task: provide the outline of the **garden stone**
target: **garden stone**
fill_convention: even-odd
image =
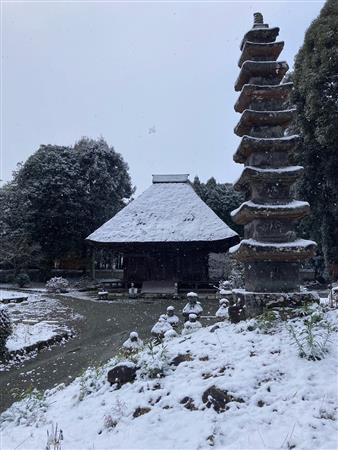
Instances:
[[[116,383],[119,389],[123,384],[134,381],[136,377],[137,368],[135,364],[127,362],[125,362],[117,365],[107,373],[109,374],[107,376],[108,382],[112,385]]]
[[[231,402],[237,402],[244,403],[243,399],[237,398],[234,397],[227,392],[220,389],[215,386],[212,386],[205,391],[202,396],[202,400],[208,408],[212,407],[218,413],[223,412],[228,409],[227,404]]]

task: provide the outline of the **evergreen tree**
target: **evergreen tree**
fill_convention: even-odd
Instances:
[[[243,227],[235,224],[232,220],[230,215],[231,211],[237,208],[244,200],[243,194],[235,191],[231,183],[217,183],[214,177],[210,178],[206,183],[201,183],[198,177],[196,176],[192,184],[196,192],[205,203],[228,225],[235,231],[242,235]]]
[[[27,246],[33,246],[32,251],[38,245],[41,250],[39,255],[43,255],[49,268],[55,259],[71,257],[80,258],[85,254],[85,238],[92,232],[119,211],[133,192],[127,165],[119,154],[102,139],[94,140],[83,138],[73,147],[64,147],[49,145],[43,145],[15,172],[13,180],[0,190],[0,201],[5,207],[0,213],[0,221],[4,226],[4,239],[10,244],[14,236],[25,237],[25,242],[18,242],[18,252],[22,260],[23,252],[28,256]],[[4,250],[1,255],[1,262],[6,264],[6,255]]]
[[[293,76],[294,86],[293,101],[297,107],[298,113],[296,126],[299,130],[303,139],[298,154],[298,162],[305,167],[305,173],[302,181],[299,185],[299,197],[308,200],[312,209],[309,229],[312,237],[320,244],[328,274],[333,264],[338,262],[338,125],[338,2],[334,0],[327,0],[318,17],[311,25],[306,33],[304,43],[296,56]]]

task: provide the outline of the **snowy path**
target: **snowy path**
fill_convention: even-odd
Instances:
[[[138,331],[141,337],[147,338],[150,334],[150,330],[160,314],[165,312],[170,300],[123,300],[116,302],[96,302],[71,298],[59,297],[60,302],[65,306],[72,308],[73,312],[85,318],[76,322],[72,321],[72,327],[75,328],[76,337],[65,344],[41,351],[35,358],[28,360],[18,367],[13,367],[7,372],[2,372],[0,378],[0,413],[8,408],[15,400],[15,393],[22,393],[32,387],[42,390],[49,389],[60,383],[69,383],[89,366],[98,365],[108,360],[117,351],[129,332],[134,329]],[[182,300],[176,300],[171,303],[180,311],[186,302]],[[215,313],[218,301],[212,300],[207,302],[210,307],[211,312]]]

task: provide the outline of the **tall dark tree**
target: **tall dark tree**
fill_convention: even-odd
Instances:
[[[328,274],[333,264],[338,263],[338,125],[338,0],[327,0],[318,17],[311,25],[306,33],[304,43],[296,56],[293,76],[294,88],[293,100],[298,110],[298,117],[296,125],[300,132],[303,139],[298,155],[299,163],[305,167],[305,173],[302,181],[299,186],[299,197],[309,201],[312,209],[311,223],[309,229],[313,238],[319,242],[324,258]]]
[[[0,198],[3,204],[7,206],[6,213],[0,212],[0,218],[10,236],[18,233],[27,236],[27,242],[40,246],[49,267],[55,259],[71,257],[79,258],[84,255],[85,247],[84,238],[125,206],[125,202],[132,194],[132,187],[127,165],[119,154],[102,139],[94,140],[83,138],[73,147],[64,147],[49,145],[41,146],[19,169],[14,175],[13,180],[2,188]]]
[[[210,178],[206,183],[202,183],[196,175],[193,182],[193,186],[196,192],[201,198],[224,222],[241,235],[243,231],[241,226],[236,225],[232,220],[230,215],[231,211],[237,208],[244,200],[243,196],[240,192],[235,191],[231,183],[217,183],[214,177]]]

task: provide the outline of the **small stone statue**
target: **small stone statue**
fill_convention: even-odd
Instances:
[[[163,339],[166,332],[173,329],[169,322],[168,322],[166,317],[165,315],[161,315],[157,323],[155,324],[151,330],[151,334],[156,338],[159,339]]]
[[[196,331],[202,327],[201,323],[197,320],[198,318],[198,316],[196,314],[192,313],[190,313],[188,317],[188,321],[185,322],[184,327],[182,331],[182,335],[185,335],[193,333],[195,331]]]
[[[130,333],[129,337],[122,345],[124,351],[128,353],[132,353],[137,351],[141,349],[143,346],[143,342],[139,337],[137,332],[134,331]]]
[[[179,320],[178,316],[175,315],[175,308],[172,306],[168,306],[167,308],[167,312],[166,317],[168,322],[173,328],[177,327]]]
[[[203,311],[201,304],[198,300],[198,296],[197,294],[193,292],[189,292],[187,295],[188,302],[183,309],[182,313],[185,318],[186,322],[188,320],[189,314],[195,314],[199,318]]]
[[[216,317],[223,319],[229,319],[229,311],[228,313],[229,302],[227,299],[223,298],[221,298],[219,302],[219,308],[216,313]]]

